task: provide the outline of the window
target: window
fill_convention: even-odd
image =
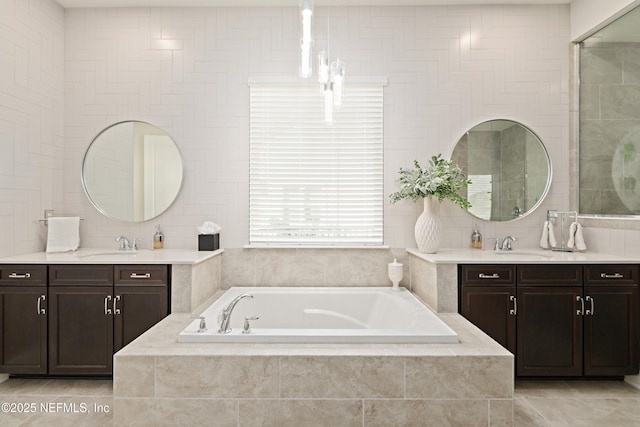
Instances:
[[[338,245],[351,246],[383,244],[383,81],[358,84],[350,81],[345,90],[343,105],[334,112],[335,124],[329,125],[324,124],[323,99],[319,84],[288,84],[251,80],[250,88],[250,245]]]

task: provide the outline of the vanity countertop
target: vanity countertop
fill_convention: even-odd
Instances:
[[[124,251],[96,248],[82,248],[73,252],[54,253],[38,252],[4,258],[0,258],[0,264],[183,264],[190,265],[197,264],[221,254],[225,250],[207,251],[200,251],[184,249],[171,249]]]
[[[409,253],[429,262],[437,264],[545,264],[555,263],[576,264],[631,264],[640,263],[640,259],[593,252],[565,252],[537,249],[527,249],[508,251],[501,251],[470,249],[449,249],[440,249],[434,254],[421,253],[416,249],[406,249]]]

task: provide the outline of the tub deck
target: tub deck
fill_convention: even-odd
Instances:
[[[114,356],[114,425],[198,425],[311,425],[315,426],[424,425],[426,419],[433,425],[513,426],[514,359],[511,354],[458,314],[449,313],[438,316],[459,334],[458,344],[374,344],[178,343],[177,336],[192,320],[189,314],[172,314]]]

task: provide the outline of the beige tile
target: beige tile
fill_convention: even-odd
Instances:
[[[507,399],[503,400],[489,400],[489,427],[509,427],[513,426],[514,418],[514,403],[512,399]]]
[[[281,398],[373,398],[377,397],[400,398],[404,396],[403,389],[403,358],[395,357],[281,357]]]
[[[112,381],[109,379],[91,378],[90,377],[81,379],[60,379],[52,380],[44,386],[39,388],[34,394],[46,396],[112,396],[113,390]]]
[[[595,426],[637,427],[640,423],[640,412],[628,411],[628,406],[618,398],[594,398],[578,397],[561,399],[555,398],[528,398],[527,402],[532,407],[554,426],[568,426],[572,427],[587,426]]]
[[[258,286],[325,286],[326,257],[320,256],[316,256],[304,250],[300,251],[293,249],[270,249],[259,251],[256,256],[256,260],[257,282]]]
[[[599,381],[567,381],[567,386],[582,396],[597,397],[640,397],[640,391],[624,381]]]
[[[186,399],[115,399],[115,416],[113,422],[113,426],[165,426],[169,427],[178,426],[192,426],[199,425],[206,426],[227,427],[238,426],[238,401],[230,400]]]
[[[544,416],[528,403],[528,399],[522,398],[516,398],[514,401],[514,421],[513,425],[519,427],[551,427],[551,422],[544,418]]]
[[[0,395],[35,395],[40,393],[48,385],[53,381],[50,379],[26,379],[12,378],[0,383]]]
[[[259,397],[266,398],[278,396],[278,357],[242,357],[190,356],[176,357],[157,357],[156,368],[156,397],[220,398],[244,398]]]
[[[440,427],[457,426],[471,427],[478,426],[485,427],[489,425],[488,412],[488,402],[484,400],[364,400],[364,426],[387,426],[391,427],[412,426],[427,426],[432,425]]]
[[[117,355],[114,358],[113,392],[116,397],[155,397],[155,357],[149,356],[123,356]]]
[[[252,249],[241,249],[225,248],[222,258],[222,284],[223,290],[233,286],[256,286],[256,250]]]
[[[267,400],[241,400],[239,407],[239,425],[246,426],[271,426],[275,427],[288,426],[341,427],[362,426],[362,400],[344,400],[340,399],[324,400]]]
[[[461,356],[455,358],[455,364],[450,357],[407,358],[406,365],[406,394],[408,398],[513,398],[513,377],[510,359],[506,357],[477,356],[475,357]]]
[[[390,286],[391,283],[388,277],[387,263],[394,261],[389,249],[363,249],[361,250],[331,250],[327,255],[327,275],[326,282],[327,286]]]
[[[533,380],[517,380],[515,383],[514,396],[523,398],[528,397],[571,397],[577,395],[577,390],[571,388],[566,381]]]

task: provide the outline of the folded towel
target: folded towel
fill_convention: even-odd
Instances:
[[[542,235],[540,241],[540,247],[544,249],[548,249],[549,247],[549,221],[545,221],[544,225],[543,226]]]
[[[79,245],[79,227],[80,217],[51,217],[47,219],[48,225],[46,253],[73,251],[78,249]]]
[[[569,232],[569,236],[567,244],[568,249],[573,249],[575,242],[575,236],[577,228],[577,222],[572,222],[570,226]]]
[[[576,223],[575,242],[576,249],[582,251],[586,250],[586,246],[583,235],[581,223]]]
[[[548,231],[549,241],[549,245],[553,248],[557,246],[557,242],[555,236],[554,228],[553,224],[549,221],[547,221],[548,223]]]

